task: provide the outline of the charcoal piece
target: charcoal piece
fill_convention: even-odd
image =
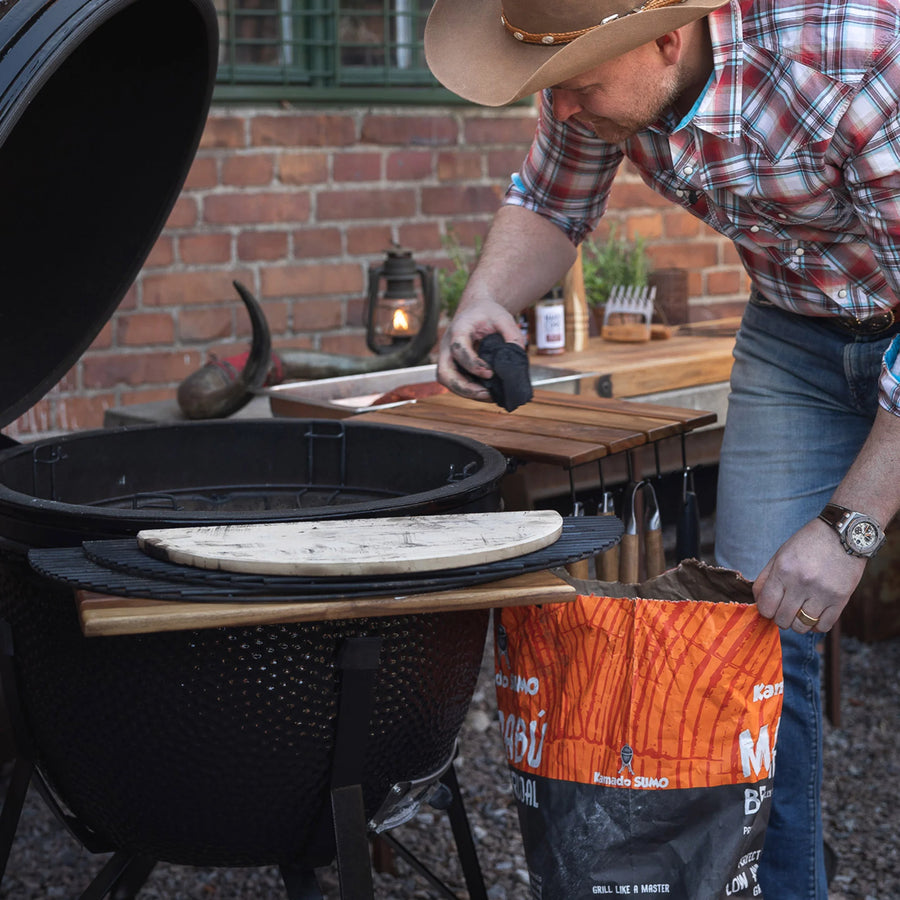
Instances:
[[[479,357],[494,370],[494,375],[489,379],[481,379],[495,403],[510,412],[534,398],[530,378],[527,352],[515,342],[506,342],[499,333],[491,333],[481,340],[479,347]]]

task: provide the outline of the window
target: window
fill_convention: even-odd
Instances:
[[[422,45],[425,22],[434,0],[239,0],[215,0],[219,11],[220,47],[217,100],[276,99],[320,100],[448,102],[454,96],[440,87],[427,68]]]

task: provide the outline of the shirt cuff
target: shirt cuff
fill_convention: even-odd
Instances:
[[[561,229],[576,247],[585,240],[591,230],[590,223],[556,213],[540,203],[532,196],[526,190],[520,175],[516,173],[511,177],[511,181],[504,198],[504,205],[518,206],[540,215]]]
[[[884,355],[879,382],[879,403],[881,407],[892,414],[900,416],[900,359],[900,335],[897,335],[892,341]]]

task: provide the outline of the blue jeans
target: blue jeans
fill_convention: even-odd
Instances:
[[[754,579],[780,545],[822,510],[866,438],[877,410],[877,382],[882,356],[891,338],[863,338],[846,335],[814,320],[752,302],[747,306],[736,343],[726,426],[720,461],[716,523],[716,555],[718,563]],[[815,642],[822,636],[800,635],[788,630],[781,632],[785,686],[783,715],[778,735],[772,812],[759,874],[764,896],[773,900],[826,900],[827,890],[824,867],[820,798],[822,779],[822,714],[820,696],[820,659]]]

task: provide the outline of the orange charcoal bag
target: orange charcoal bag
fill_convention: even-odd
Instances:
[[[495,679],[500,721],[535,900],[661,895],[677,900],[763,897],[756,875],[770,809],[775,751],[783,689],[778,627],[757,613],[749,584],[735,572],[690,561],[641,585],[574,582],[582,594],[572,603],[505,608],[496,615]]]

